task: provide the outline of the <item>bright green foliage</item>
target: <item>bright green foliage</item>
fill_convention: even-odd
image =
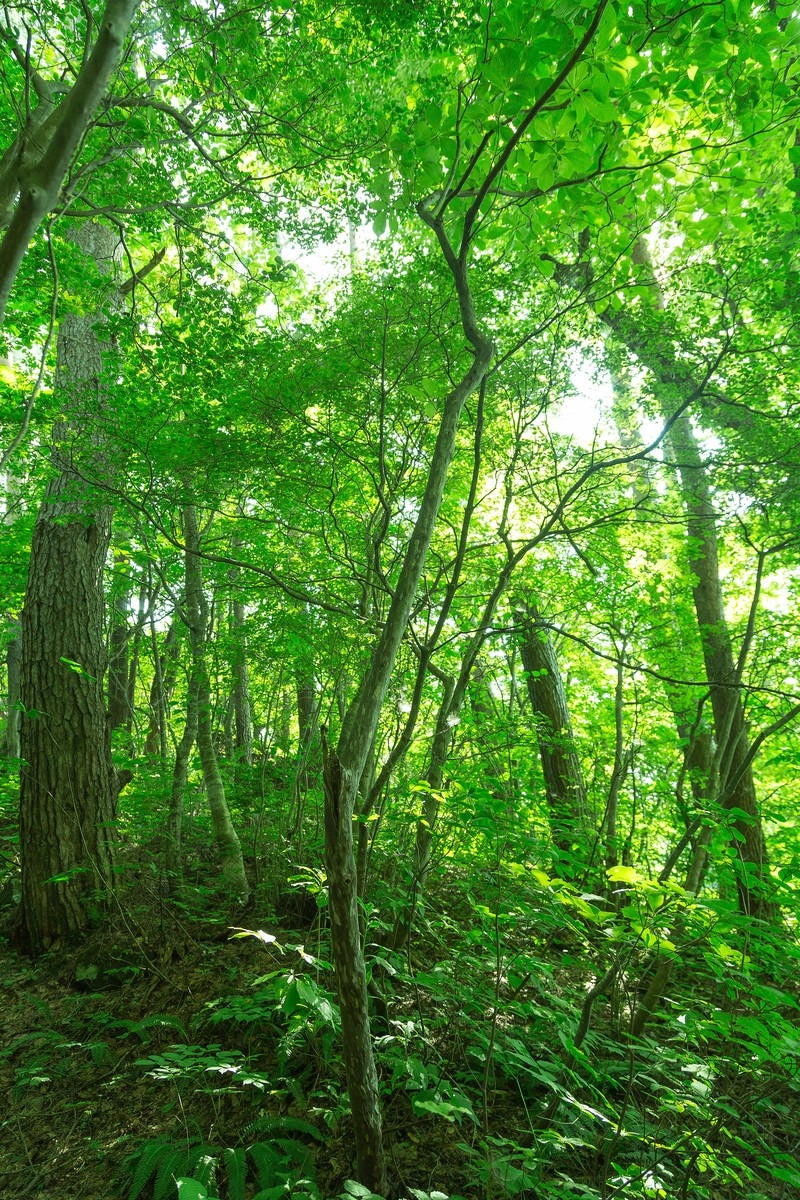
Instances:
[[[800,499],[798,18],[787,6],[720,0],[699,6],[598,3],[304,3],[290,7],[144,2],[111,83],[21,264],[2,328],[7,361],[0,363],[0,633],[14,647],[37,508],[62,464],[51,457],[66,410],[54,368],[59,321],[105,309],[115,372],[69,455],[84,484],[114,510],[113,559],[106,570],[108,641],[127,690],[129,719],[113,732],[116,764],[134,775],[119,797],[115,903],[87,948],[48,983],[37,975],[0,1058],[15,1112],[5,1129],[16,1163],[39,1164],[38,1139],[15,1140],[95,1070],[121,1113],[118,1088],[148,1096],[108,1143],[129,1200],[373,1197],[354,1172],[323,835],[324,771],[386,624],[427,484],[448,397],[476,361],[469,319],[495,347],[484,381],[466,400],[433,536],[381,709],[352,824],[373,1041],[394,1191],[407,1198],[780,1200],[799,1189],[796,954],[800,649],[797,631]],[[177,804],[172,765],[191,701],[181,511],[191,502],[199,513],[213,742],[252,885],[254,913],[232,911],[220,883],[195,751]],[[30,2],[8,8],[0,89],[6,155],[44,80],[61,104],[94,34],[100,6]],[[550,791],[541,749],[549,731],[532,702],[520,651],[523,616],[535,610],[558,667],[582,789],[580,818],[565,849],[555,836],[572,797]],[[711,712],[714,686],[740,695],[756,810],[730,805],[723,724]],[[711,540],[733,671],[711,680],[696,596]],[[0,760],[0,901],[10,912],[18,894],[17,762]],[[110,221],[122,239],[118,280],[93,273],[68,237],[71,224]],[[687,518],[685,413],[707,487],[706,544]],[[89,1008],[41,1010],[38,989],[69,983]],[[181,881],[169,870],[170,806],[181,811]],[[773,922],[753,921],[744,901],[767,883]],[[14,710],[13,655],[3,679],[4,731]],[[252,746],[237,741],[237,702],[249,704]],[[746,832],[758,823],[768,860],[748,858]],[[66,644],[59,662],[77,677],[86,670]],[[233,941],[215,945],[210,931],[233,927]]]

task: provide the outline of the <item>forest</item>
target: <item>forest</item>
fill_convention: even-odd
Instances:
[[[0,1200],[791,1200],[800,1196],[800,799],[800,15],[780,0],[410,0],[21,0],[0,5],[0,782]]]

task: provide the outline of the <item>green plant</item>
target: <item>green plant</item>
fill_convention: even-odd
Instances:
[[[262,1130],[272,1136],[243,1146],[223,1147],[198,1140],[183,1144],[161,1138],[148,1140],[128,1158],[126,1166],[131,1178],[127,1200],[145,1196],[150,1200],[164,1200],[177,1194],[184,1200],[186,1195],[216,1197],[223,1195],[229,1200],[245,1200],[246,1195],[255,1200],[279,1200],[280,1196],[308,1197],[312,1200],[321,1200],[313,1178],[313,1152],[307,1142],[291,1135],[296,1132],[314,1140],[320,1140],[319,1130],[309,1123],[286,1118],[263,1117]]]
[[[268,1022],[274,1025],[278,1034],[278,1053],[281,1072],[287,1072],[290,1060],[294,1059],[291,1073],[297,1075],[297,1056],[303,1048],[319,1054],[324,1062],[330,1062],[334,1043],[340,1027],[339,1009],[330,991],[314,976],[302,969],[272,971],[254,981],[254,993],[245,996],[235,995],[212,1001],[206,1006],[208,1023],[213,1024],[229,1022],[247,1024]],[[317,976],[324,970],[330,970],[330,964],[312,956],[301,946],[283,948],[272,934],[241,929],[235,932],[234,937],[254,937],[279,951],[299,956],[302,968],[313,967]]]

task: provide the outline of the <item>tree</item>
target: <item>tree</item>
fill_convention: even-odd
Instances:
[[[102,695],[104,626],[112,649],[108,723],[130,723],[129,752],[146,751],[125,826],[166,825],[169,889],[190,909],[198,898],[178,884],[197,844],[182,820],[185,787],[200,763],[227,888],[238,899],[249,889],[236,827],[253,812],[254,892],[265,913],[298,859],[318,890],[327,886],[358,1177],[372,1192],[390,1192],[369,1011],[369,944],[383,940],[383,969],[451,950],[434,916],[456,890],[474,925],[461,942],[470,1015],[453,985],[446,1012],[479,1028],[485,1144],[491,1147],[493,1084],[520,1071],[550,1138],[569,1103],[588,1145],[595,1100],[579,1054],[598,995],[623,1029],[622,989],[666,949],[711,948],[705,913],[736,930],[723,901],[732,850],[746,860],[739,885],[742,908],[770,917],[780,894],[766,859],[770,789],[791,787],[798,659],[790,613],[773,594],[796,574],[796,450],[773,451],[761,391],[795,437],[794,374],[783,364],[783,408],[768,383],[770,346],[795,351],[797,281],[787,266],[779,301],[750,230],[761,185],[791,261],[797,157],[786,143],[798,110],[789,35],[775,11],[719,2],[687,9],[512,3],[484,8],[313,3],[273,12],[234,0],[224,5],[146,5],[71,156],[56,199],[20,265],[5,324],[16,381],[4,402],[26,494],[40,504],[27,604],[22,846],[26,911],[50,892],[63,906],[26,935],[34,950],[72,935],[114,868],[109,837],[80,857],[74,845],[114,819],[114,782]],[[78,79],[95,43],[89,5],[54,16],[29,3],[30,38],[15,31],[7,94]],[[124,252],[161,256],[158,275],[131,270],[132,320],[93,294],[113,291],[59,237],[59,221],[97,217],[120,231]],[[99,401],[75,382],[69,402],[48,393],[47,285],[53,318],[71,305],[84,314],[85,357],[108,351]],[[541,1003],[531,996],[543,935],[530,913],[579,947]],[[522,1051],[540,1010],[558,1013],[565,1054],[536,1079]],[[622,1150],[605,1140],[592,1187],[644,1186],[651,1160],[617,1166]],[[83,807],[62,861],[42,863],[43,838],[61,824],[76,779]],[[658,226],[682,294],[643,260],[641,239]],[[607,402],[609,368],[629,376],[630,421]],[[657,1036],[663,973],[632,1024]],[[34,453],[54,441],[56,476],[45,496]],[[116,572],[108,560],[111,503],[122,515]],[[781,829],[770,861],[790,863],[792,834]],[[633,1085],[602,1128],[624,1129]],[[499,1149],[481,1179],[509,1182]],[[761,623],[758,604],[769,589],[777,620]],[[554,1190],[519,1170],[523,1190]],[[346,230],[350,246],[338,259],[330,243]],[[420,1104],[442,1113],[444,1092]],[[423,887],[431,904],[412,920]],[[669,886],[680,863],[687,889]],[[776,735],[776,756],[758,753]]]
[[[56,77],[49,79],[32,66],[31,53],[34,34],[23,18],[14,19],[13,10],[5,9],[2,34],[22,72],[25,103],[18,105],[17,111],[24,114],[24,124],[0,159],[0,229],[6,229],[0,247],[0,325],[22,259],[41,222],[58,204],[65,176],[104,96],[141,0],[107,0],[91,52],[86,45],[83,61],[70,88]],[[31,92],[37,97],[37,107],[30,109]],[[93,21],[87,9],[87,35]]]
[[[535,605],[529,604],[527,611],[519,609],[516,619],[522,661],[542,765],[556,859],[556,872],[568,878],[579,877],[584,865],[577,849],[586,834],[586,798],[582,770],[575,746],[563,682],[549,633]]]
[[[113,358],[109,344],[102,341],[102,313],[85,316],[66,314],[59,327],[57,379],[65,410],[53,451],[53,471],[34,528],[22,626],[21,702],[23,710],[21,745],[20,841],[22,862],[22,901],[18,938],[33,954],[80,935],[113,890],[116,797],[124,780],[112,766],[103,682],[106,664],[103,573],[111,534],[111,511],[106,498],[84,482],[82,466],[88,459],[97,474],[108,476],[107,447],[97,442],[92,417],[106,405]],[[74,230],[75,241],[101,271],[112,271],[118,240],[113,230],[88,223]]]
[[[737,882],[743,911],[768,920],[775,912],[769,893],[767,853],[754,784],[741,693],[741,666],[735,661],[722,598],[716,516],[710,482],[688,412],[691,401],[702,398],[706,381],[696,381],[679,363],[676,350],[654,331],[645,336],[636,320],[627,319],[623,309],[618,315],[602,314],[611,328],[644,363],[657,371],[656,384],[663,415],[670,425],[669,436],[675,463],[681,480],[693,598],[714,716],[719,799],[723,808],[735,811],[734,826],[741,836],[743,864]],[[649,272],[657,311],[663,313],[667,305],[655,282],[646,246],[639,240],[634,249],[634,258]]]
[[[205,657],[208,625],[208,608],[203,591],[200,529],[194,504],[187,504],[183,511],[183,527],[186,565],[184,601],[192,659],[191,675],[189,683],[189,712],[184,739],[189,745],[190,733],[194,730],[201,762],[207,799],[211,813],[215,841],[220,858],[224,886],[234,901],[243,904],[249,896],[249,885],[243,861],[240,842],[230,816],[223,779],[219,769],[213,734],[210,683]],[[179,840],[173,827],[172,834],[173,844]],[[181,747],[181,762],[185,750]]]

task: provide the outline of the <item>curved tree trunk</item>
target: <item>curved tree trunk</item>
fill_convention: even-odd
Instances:
[[[27,102],[20,103],[18,111],[27,113],[25,126],[0,160],[0,227],[7,227],[0,246],[0,325],[4,316],[8,298],[24,255],[39,225],[58,202],[64,178],[99,106],[120,56],[141,0],[108,0],[96,26],[98,32],[94,46],[86,57],[72,86],[60,104],[56,107],[55,98],[61,89],[32,71],[32,81],[39,103],[32,112]]]
[[[474,358],[462,379],[447,396],[417,519],[407,545],[389,612],[355,696],[346,711],[335,751],[324,743],[325,837],[332,942],[342,1018],[343,1050],[353,1120],[358,1179],[373,1191],[385,1196],[387,1183],[377,1082],[368,1016],[366,974],[361,944],[357,899],[357,873],[353,842],[353,815],[360,785],[393,667],[408,621],[441,504],[449,467],[454,453],[460,417],[467,398],[479,387],[489,367],[494,346],[480,331],[473,311],[465,260],[455,261],[441,222],[423,213],[437,234],[454,276],[465,332],[474,350]]]

